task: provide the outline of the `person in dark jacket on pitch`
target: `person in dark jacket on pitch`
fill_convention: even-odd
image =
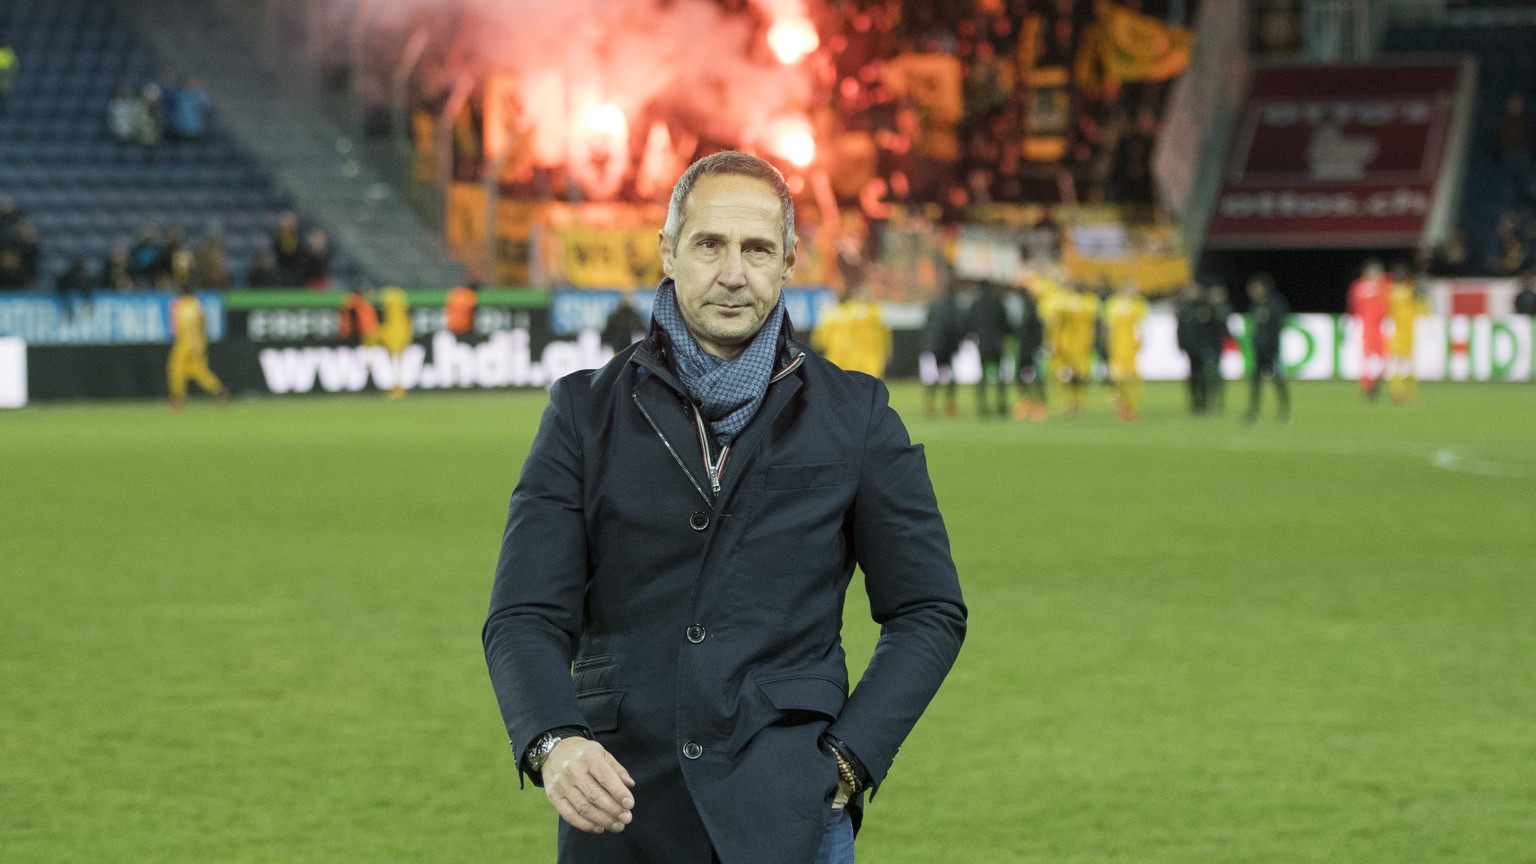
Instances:
[[[1290,308],[1284,298],[1276,291],[1272,277],[1266,273],[1259,273],[1248,279],[1247,288],[1250,305],[1248,316],[1248,331],[1253,353],[1253,364],[1251,369],[1249,405],[1244,420],[1250,424],[1259,420],[1262,382],[1267,379],[1274,383],[1279,403],[1278,419],[1283,423],[1288,421],[1290,412],[1290,400],[1283,363],[1280,358],[1281,333]]]
[[[645,329],[645,322],[627,294],[621,297],[618,304],[606,319],[601,335],[602,342],[617,353],[634,343],[638,334],[642,334]]]
[[[796,261],[793,205],[781,174],[760,159],[727,150],[693,163],[675,185],[659,243],[664,272],[647,337],[597,370],[577,372],[556,382],[512,498],[483,638],[489,672],[519,771],[541,786],[559,814],[558,864],[851,864],[864,793],[882,785],[900,746],[936,692],[958,654],[966,627],[966,609],[921,447],[913,446],[879,379],[838,368],[797,342],[786,314],[782,290]],[[872,658],[852,692],[841,637],[844,601],[855,566],[862,571],[872,617],[882,625]]]
[[[1226,304],[1214,303],[1213,298],[1224,297],[1224,288],[1219,296],[1216,289],[1207,290],[1192,281],[1181,290],[1176,312],[1178,324],[1178,347],[1189,360],[1189,414],[1199,417],[1212,409],[1212,400],[1217,404],[1217,414],[1221,413],[1221,386],[1221,351],[1227,339]]]
[[[982,376],[977,385],[977,415],[981,420],[992,416],[1007,417],[1009,408],[1009,385],[1001,373],[1001,363],[1006,343],[1011,331],[1006,308],[995,283],[987,281],[975,283],[975,296],[967,311],[962,332],[975,337],[981,361]],[[996,407],[990,407],[987,393],[989,388],[996,389]]]
[[[952,417],[957,415],[956,394],[956,383],[953,376],[953,357],[959,349],[963,331],[963,322],[956,294],[955,285],[951,284],[928,304],[923,336],[921,361],[925,386],[923,400],[925,415],[929,417],[937,416],[937,393],[942,386],[945,394],[945,415]]]
[[[1522,280],[1522,287],[1517,293],[1514,300],[1514,308],[1517,314],[1521,314],[1530,317],[1536,317],[1536,269],[1526,271]]]
[[[1204,293],[1208,314],[1201,316],[1199,343],[1205,375],[1207,396],[1207,410],[1218,416],[1224,414],[1226,381],[1221,368],[1221,364],[1227,340],[1231,338],[1229,320],[1232,312],[1226,287],[1220,284],[1209,286]]]
[[[1202,316],[1209,317],[1209,309],[1205,302],[1202,288],[1198,283],[1190,282],[1181,289],[1176,306],[1176,339],[1178,348],[1185,354],[1188,362],[1188,372],[1187,383],[1190,415],[1197,416],[1204,414],[1207,409],[1208,400],[1207,373],[1205,367],[1205,353],[1203,349]]]
[[[1019,398],[1014,407],[1013,412],[1016,419],[1044,420],[1048,414],[1045,380],[1040,370],[1040,353],[1044,345],[1044,331],[1037,300],[1033,292],[1026,286],[1017,291],[1021,302],[1021,311],[1018,329],[1018,351],[1015,377],[1018,383]]]

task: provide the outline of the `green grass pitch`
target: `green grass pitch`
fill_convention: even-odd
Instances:
[[[1425,385],[1414,406],[1363,402],[1350,384],[1299,383],[1291,424],[1186,417],[1174,385],[1152,385],[1141,421],[1117,423],[1096,389],[1084,417],[1035,423],[922,418],[916,385],[896,385],[894,401],[927,453],[973,617],[958,667],[899,757],[858,841],[861,862],[1096,862],[1335,864],[1342,862],[1536,862],[1536,385]],[[545,398],[538,392],[242,400],[223,408],[198,400],[180,415],[153,403],[40,407],[0,415],[0,862],[552,862],[554,814],[537,789],[519,792],[478,644],[505,507]],[[862,665],[876,637],[859,594],[849,596],[849,656]]]

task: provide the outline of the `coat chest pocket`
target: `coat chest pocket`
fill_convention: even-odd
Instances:
[[[581,693],[577,694],[577,703],[590,729],[595,733],[615,732],[619,727],[619,710],[624,691],[615,689]]]
[[[775,465],[767,466],[765,472],[765,489],[770,490],[794,490],[836,486],[842,483],[846,465],[844,461],[814,463]]]

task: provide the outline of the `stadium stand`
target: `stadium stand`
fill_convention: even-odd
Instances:
[[[1394,26],[1385,33],[1384,51],[1400,53],[1450,53],[1475,55],[1479,69],[1476,100],[1467,155],[1459,221],[1467,235],[1474,266],[1483,265],[1496,240],[1495,227],[1505,212],[1513,212],[1527,223],[1536,216],[1529,200],[1520,199],[1499,165],[1499,127],[1510,94],[1523,95],[1529,109],[1536,102],[1536,25],[1447,26],[1438,23],[1425,25]]]
[[[247,152],[223,129],[216,115],[201,137],[181,139],[170,136],[151,144],[119,142],[107,127],[108,105],[117,91],[172,80],[167,69],[115,4],[88,0],[0,3],[0,37],[19,57],[13,88],[0,114],[0,195],[11,197],[41,234],[40,267],[30,288],[45,289],[78,257],[94,269],[117,244],[129,242],[147,226],[183,232],[190,247],[209,235],[222,238],[230,273],[244,274],[259,248],[265,247],[278,213],[293,206]],[[339,272],[348,274],[353,266],[343,254],[334,264]]]

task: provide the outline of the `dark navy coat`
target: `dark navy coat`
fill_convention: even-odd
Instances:
[[[588,835],[560,822],[559,862],[709,864],[713,850],[723,864],[793,864],[814,861],[837,785],[836,759],[819,742],[828,729],[852,751],[878,783],[959,653],[967,615],[922,450],[912,444],[879,379],[839,369],[788,338],[762,407],[729,449],[717,479],[711,479],[701,442],[703,424],[666,362],[665,334],[654,332],[598,370],[572,374],[556,383],[513,496],[483,640],[494,687],[515,754],[554,726],[587,726],[636,779],[634,821],[620,834]],[[883,628],[874,656],[851,696],[840,634],[845,593],[856,564],[863,569],[872,616]]]

